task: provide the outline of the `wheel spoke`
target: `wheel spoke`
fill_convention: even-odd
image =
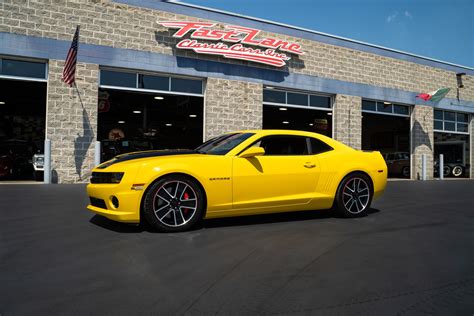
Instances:
[[[357,192],[359,193],[366,191],[364,190],[369,190],[367,189],[369,188],[366,187],[362,188],[362,189]]]
[[[176,198],[177,196],[179,186],[180,182],[176,182],[176,186],[174,196],[172,197]]]
[[[359,205],[358,204],[359,200],[357,198],[355,201],[356,208],[358,213],[359,211],[360,213]]]
[[[173,214],[175,226],[179,226],[177,224],[176,211],[173,211]]]
[[[173,194],[172,196],[171,193],[164,187],[161,188],[168,194],[170,198],[174,198]]]
[[[157,213],[166,207],[170,206],[168,205],[170,204],[167,204],[163,206],[162,207],[155,211],[154,210],[155,214]]]
[[[168,203],[168,206],[170,202],[171,201],[165,198],[159,194],[157,194],[158,197],[167,203]]]
[[[346,192],[344,192],[344,195],[346,195],[350,197],[352,197],[352,195]]]
[[[181,206],[179,209],[179,211],[180,215],[183,221],[184,224],[186,221],[181,210]]]
[[[171,211],[172,213],[172,211],[171,207],[168,211],[169,212],[164,213],[166,214],[164,215],[160,218],[159,219],[160,221],[164,221],[163,220]]]
[[[186,183],[182,191],[181,192],[180,197],[179,195],[179,200],[182,201],[183,201],[183,196],[186,191],[188,187],[188,186]]]

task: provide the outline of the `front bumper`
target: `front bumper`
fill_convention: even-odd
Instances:
[[[143,191],[139,191],[131,190],[131,187],[123,184],[89,184],[87,187],[87,195],[95,202],[88,204],[87,209],[95,213],[115,221],[130,223],[140,223],[140,203]],[[119,203],[118,207],[115,207],[112,202],[112,197],[114,196],[118,199]],[[98,203],[101,199],[103,202]]]

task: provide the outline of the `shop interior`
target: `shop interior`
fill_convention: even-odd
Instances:
[[[332,138],[332,111],[299,108],[287,106],[281,106],[269,105],[263,104],[263,129],[278,129],[301,130],[319,133]]]
[[[389,177],[398,178],[410,178],[410,117],[395,116],[380,114],[363,112],[362,123],[362,150],[376,150],[381,152],[385,159],[387,164]]]
[[[43,153],[45,132],[46,100],[46,83],[42,82],[0,79],[0,181],[5,180],[33,180],[35,177],[32,162],[33,155]]]
[[[203,98],[194,96],[165,94],[161,93],[149,93],[109,89],[99,89],[98,116],[98,138],[101,142],[101,161],[105,161],[119,154],[136,151],[163,149],[193,149],[203,142]]]

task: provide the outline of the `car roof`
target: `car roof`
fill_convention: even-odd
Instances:
[[[259,136],[278,135],[288,135],[303,136],[317,138],[325,142],[334,148],[342,149],[343,148],[348,149],[352,149],[352,148],[331,138],[324,135],[318,133],[298,130],[271,129],[265,129],[259,130],[253,129],[255,130],[246,130],[234,131],[237,133],[254,133]]]

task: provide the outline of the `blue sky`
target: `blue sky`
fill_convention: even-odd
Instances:
[[[465,66],[474,67],[474,0],[231,0],[185,0],[185,2],[275,21],[302,27],[404,51]]]

